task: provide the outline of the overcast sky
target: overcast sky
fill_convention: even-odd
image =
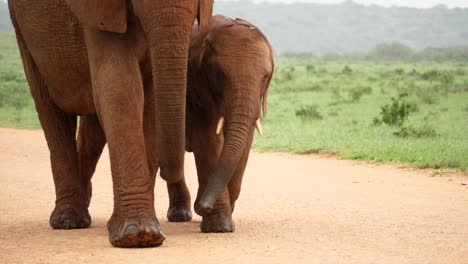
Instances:
[[[444,4],[450,7],[468,7],[468,0],[353,0],[359,3],[368,5],[369,4],[374,4],[386,6],[390,6],[394,5],[401,6],[406,6],[422,8],[429,8],[439,4]],[[255,2],[282,2],[286,3],[297,2],[309,2],[330,4],[339,3],[345,0],[252,0]],[[214,0],[216,1],[231,1],[233,0]]]

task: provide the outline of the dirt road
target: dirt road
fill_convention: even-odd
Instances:
[[[109,161],[107,150],[101,159],[93,183],[94,192],[90,212],[94,222],[89,229],[65,231],[52,230],[47,224],[54,202],[54,189],[46,144],[41,131],[0,129],[0,263],[262,263],[468,263],[468,184],[468,178],[454,175],[435,178],[425,172],[398,169],[391,166],[375,166],[360,162],[282,154],[252,154],[246,173],[242,192],[235,211],[236,232],[232,234],[204,234],[199,232],[200,216],[188,223],[168,223],[165,214],[168,202],[164,182],[158,178],[156,192],[157,215],[168,237],[162,247],[147,249],[117,249],[110,246],[105,225],[112,211],[112,193]],[[192,156],[187,154],[187,176],[192,195],[196,193],[196,177]]]

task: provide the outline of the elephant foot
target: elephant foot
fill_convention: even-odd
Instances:
[[[172,222],[186,222],[191,221],[192,217],[192,213],[190,209],[190,207],[188,207],[184,205],[185,206],[174,206],[168,209],[167,216],[168,220]]]
[[[203,216],[202,222],[200,227],[202,232],[205,233],[221,233],[234,232],[235,228],[235,225],[232,219],[231,215],[221,214],[213,214],[215,215],[211,215]]]
[[[71,229],[86,228],[91,225],[91,218],[88,211],[87,206],[76,206],[69,204],[64,205],[57,205],[53,211],[50,217],[50,226],[54,229]]]
[[[192,215],[190,203],[190,194],[184,179],[179,182],[167,185],[170,201],[170,205],[167,213],[167,217],[169,221],[174,222],[186,222],[192,220]]]
[[[111,244],[116,247],[156,247],[161,245],[165,239],[165,235],[160,227],[156,218],[122,218],[114,216],[108,221],[107,225],[109,233],[109,239]]]

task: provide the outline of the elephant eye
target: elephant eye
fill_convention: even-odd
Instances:
[[[267,74],[262,78],[262,82],[265,83],[269,78],[269,74]]]

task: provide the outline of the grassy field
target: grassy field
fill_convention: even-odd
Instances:
[[[277,59],[277,67],[275,77],[270,87],[269,102],[269,111],[264,121],[265,137],[255,139],[255,148],[264,151],[286,151],[302,153],[336,152],[344,158],[404,162],[423,167],[450,167],[466,169],[468,165],[468,65],[459,63],[359,62],[343,62],[301,59],[281,59]],[[381,121],[393,118],[400,121],[389,125]],[[382,115],[382,109],[386,104],[388,109]]]
[[[0,127],[26,128],[31,129],[36,129],[40,127],[32,98],[25,78],[17,45],[15,36],[11,33],[0,32]]]
[[[380,62],[358,61],[331,61],[308,58],[278,58],[276,62],[276,71],[270,87],[267,116],[263,119],[264,129],[264,136],[255,138],[254,149],[262,151],[284,151],[298,153],[335,153],[344,158],[402,162],[421,167],[440,167],[459,168],[465,171],[468,167],[468,63],[448,62]],[[0,127],[31,128],[40,128],[35,111],[24,76],[13,34],[0,33]]]

